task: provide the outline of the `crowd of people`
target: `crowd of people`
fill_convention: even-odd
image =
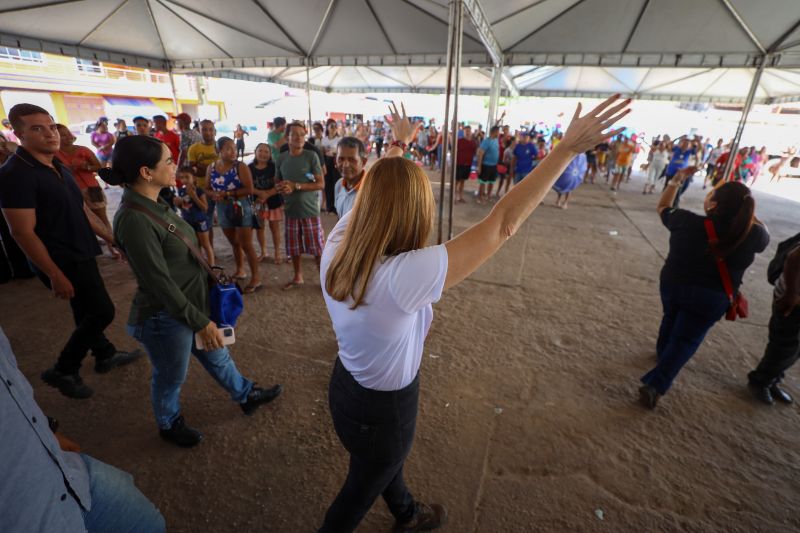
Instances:
[[[402,470],[413,441],[418,407],[420,361],[433,315],[431,304],[492,257],[554,188],[559,206],[567,209],[570,193],[603,172],[614,193],[629,180],[642,140],[611,127],[628,114],[630,101],[612,97],[584,115],[579,106],[568,129],[548,135],[495,123],[486,131],[463,124],[456,139],[456,202],[464,203],[464,184],[472,177],[478,180],[477,203],[495,202],[488,216],[449,242],[429,247],[436,203],[424,167],[445,164],[450,154],[432,120],[425,127],[394,106],[386,120],[370,124],[312,123],[310,135],[305,123],[276,117],[264,142],[255,146],[252,163],[244,163],[246,130],[217,138],[214,122],[178,114],[173,131],[166,116],[133,118],[135,134],[119,119],[112,133],[105,118],[98,120],[91,148],[75,145],[75,137],[39,106],[19,103],[8,114],[15,141],[2,138],[5,160],[0,172],[1,237],[14,277],[38,277],[55,296],[69,301],[76,326],[53,366],[41,374],[43,381],[71,399],[89,399],[94,392],[80,378],[81,364],[91,351],[96,373],[106,373],[141,359],[141,350],[120,351],[104,334],[116,313],[97,264],[99,236],[112,255],[128,262],[138,287],[127,320],[127,334],[143,346],[152,366],[151,401],[159,436],[180,447],[198,446],[204,436],[183,417],[179,398],[192,354],[247,416],[282,394],[281,384],[264,388],[238,370],[220,324],[212,321],[208,270],[220,265],[212,241],[216,224],[230,245],[235,265],[234,279],[246,280],[244,295],[263,289],[260,263],[268,258],[266,228],[270,228],[275,264],[291,260],[294,275],[283,288],[290,291],[304,285],[301,257],[310,254],[319,269],[321,289],[339,347],[328,390],[333,427],[350,457],[347,478],[325,515],[320,532],[353,531],[380,494],[396,520],[396,531],[434,530],[448,519],[445,507],[414,499],[405,483]],[[769,242],[768,228],[756,217],[756,203],[749,189],[765,162],[765,151],[738,150],[730,176],[722,177],[726,153],[721,139],[714,147],[699,137],[653,138],[647,156],[645,193],[652,193],[659,179],[666,180],[656,211],[670,234],[670,250],[661,273],[662,321],[656,342],[657,364],[640,379],[639,402],[654,409],[714,324],[724,317],[746,316],[747,306],[740,287],[744,273]],[[37,484],[38,492],[12,494],[11,523],[25,530],[74,529],[164,531],[164,518],[123,472],[76,451],[76,446],[46,420],[25,382],[0,331],[0,412],[14,423],[5,442],[10,487]],[[747,377],[754,398],[766,403],[793,401],[779,382],[800,356],[800,233],[780,246],[769,271],[775,287],[768,342],[762,362]],[[703,166],[710,188],[701,214],[678,208],[680,196]],[[111,223],[99,175],[106,186],[123,187],[121,203]],[[326,240],[321,213],[333,213],[340,219]],[[366,169],[372,150],[378,159]]]

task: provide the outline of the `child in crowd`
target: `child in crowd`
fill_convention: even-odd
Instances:
[[[208,201],[203,189],[197,188],[194,175],[189,167],[185,167],[178,170],[176,177],[182,184],[174,201],[175,205],[179,208],[182,217],[195,231],[200,247],[204,250],[210,265],[215,266],[215,257],[209,236],[212,229],[208,214]]]

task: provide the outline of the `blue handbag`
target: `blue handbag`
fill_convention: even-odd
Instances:
[[[121,205],[122,208],[131,209],[144,213],[155,222],[180,239],[188,248],[198,262],[208,274],[210,313],[210,319],[220,327],[235,327],[236,323],[244,308],[244,301],[242,295],[242,290],[234,280],[225,274],[224,270],[220,267],[212,267],[206,260],[191,240],[178,230],[176,226],[156,215],[145,207],[134,203],[126,202]]]

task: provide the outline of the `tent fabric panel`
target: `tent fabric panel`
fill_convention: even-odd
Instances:
[[[277,22],[303,49],[304,56],[309,50],[331,0],[255,0],[267,10]]]
[[[367,50],[376,54],[389,54],[393,53],[364,0],[337,1],[323,29],[321,37],[314,53],[318,55],[325,55],[338,53],[345,54],[354,54],[363,53]]]
[[[261,56],[273,56],[294,55],[289,51],[252,37],[215,21],[212,17],[197,13],[168,0],[161,0],[161,2],[194,28],[196,37],[198,32],[203,36],[207,37],[228,54],[234,57]],[[228,57],[223,52],[219,51],[217,57]]]
[[[513,46],[512,51],[561,52],[584,52],[613,53],[623,51],[627,39],[635,24],[645,0],[616,0],[613,6],[596,0],[583,0],[571,9],[562,11],[563,15],[554,23],[542,28],[522,42]]]
[[[508,50],[513,45],[557,16],[574,5],[581,0],[548,0],[548,1],[536,3],[518,15],[501,21],[493,25],[493,31],[503,49]],[[491,19],[491,8],[487,7],[493,2],[484,2],[484,6],[487,16]],[[529,51],[534,49],[525,48]]]
[[[755,2],[751,0],[729,0],[732,6],[736,10],[759,41],[762,46],[766,49],[777,40],[800,19],[800,3],[795,0],[772,0],[769,6],[760,1]],[[765,17],[765,9],[782,14],[780,18]]]
[[[713,53],[760,52],[721,1],[672,0],[668,2],[650,2],[636,32],[630,42],[629,51],[642,52],[701,52]]]
[[[49,40],[75,44],[79,42],[97,25],[119,5],[119,1],[110,2],[106,0],[82,0],[79,6],[73,3],[49,5],[37,8],[7,12],[0,15],[0,32],[19,34],[46,35]],[[14,5],[11,7],[22,7]]]
[[[199,56],[212,58],[227,57],[224,51],[215,45],[212,38],[204,36],[193,29],[190,24],[183,20],[159,2],[150,3],[153,15],[157,21],[160,38],[167,52],[168,59],[188,59]]]
[[[158,35],[146,7],[145,0],[128,0],[85,40],[85,45],[123,52],[133,49],[144,55],[156,57],[163,56],[164,52]],[[139,28],[137,33],[130,32],[130,28]]]

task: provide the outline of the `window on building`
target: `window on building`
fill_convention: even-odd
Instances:
[[[42,53],[38,52],[6,47],[0,47],[0,61],[6,61],[37,64],[43,64],[45,60]]]
[[[102,74],[103,70],[101,64],[96,61],[83,59],[79,58],[75,58],[76,66],[79,72],[82,72],[90,74]]]

